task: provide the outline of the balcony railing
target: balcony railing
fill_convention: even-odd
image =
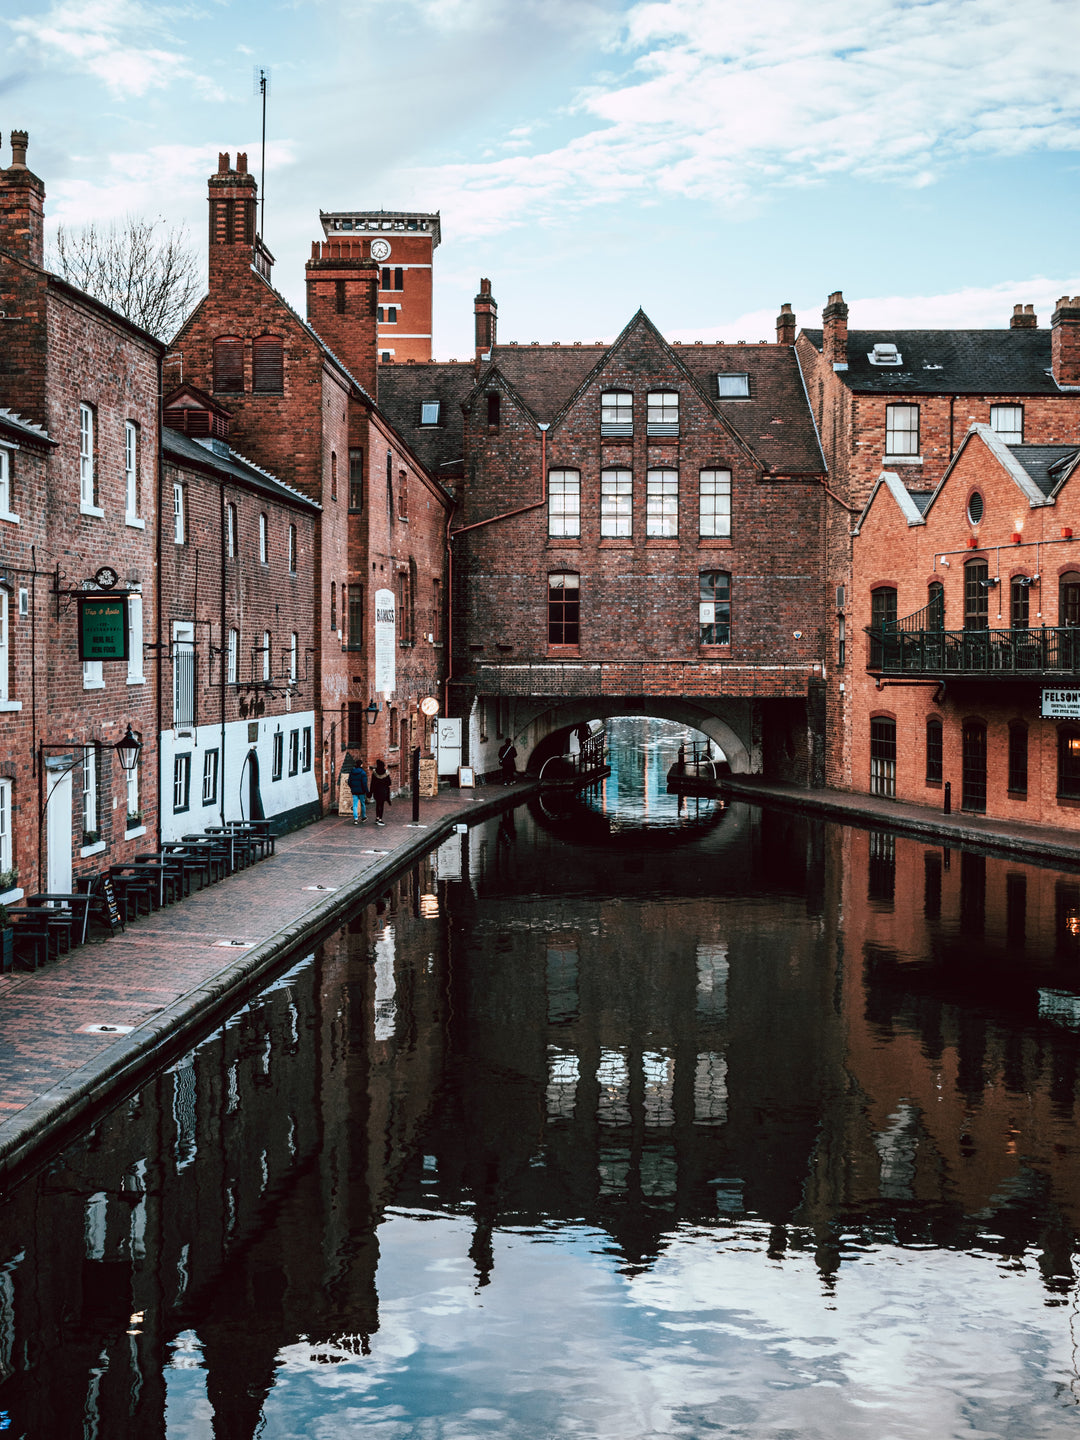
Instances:
[[[1080,675],[1080,627],[948,630],[900,628],[904,621],[879,628],[866,627],[869,638],[869,670],[885,674],[897,673],[933,676],[956,675],[986,675],[1001,678],[1033,679],[1043,675]]]

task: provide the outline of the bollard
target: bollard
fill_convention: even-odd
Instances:
[[[951,813],[951,782],[945,782],[944,787],[944,794],[943,813],[947,815]]]
[[[420,766],[421,750],[418,746],[412,750],[411,761],[411,772],[412,822],[415,826],[419,820],[420,782]]]

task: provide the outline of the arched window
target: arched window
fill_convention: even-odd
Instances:
[[[1058,733],[1058,765],[1057,794],[1060,799],[1080,799],[1080,730],[1072,726],[1063,726]]]
[[[945,604],[944,585],[938,581],[933,581],[928,585],[927,630],[942,631],[945,627]]]
[[[1061,576],[1059,584],[1059,626],[1080,627],[1080,572],[1067,572]]]
[[[931,784],[940,784],[943,778],[943,727],[940,717],[932,716],[926,720],[926,783]]]
[[[962,791],[961,808],[967,811],[984,813],[986,809],[987,781],[987,733],[985,723],[980,720],[969,720],[964,723],[962,733]]]
[[[579,575],[575,573],[560,572],[548,574],[548,643],[555,645],[575,645],[579,644],[580,628]]]
[[[872,794],[892,798],[896,792],[896,724],[894,719],[886,717],[876,717],[871,720],[870,739],[870,790]]]
[[[283,345],[281,337],[270,335],[256,337],[253,343],[253,391],[257,393],[283,393]]]
[[[239,393],[244,391],[244,370],[243,341],[237,337],[220,337],[214,340],[214,391],[219,392]]]
[[[871,591],[871,628],[873,632],[870,643],[870,657],[869,664],[871,669],[881,669],[887,652],[887,648],[882,636],[887,627],[894,625],[897,617],[897,592],[894,586],[880,586]]]
[[[1030,583],[1027,577],[1014,577],[1011,582],[1010,589],[1010,619],[1012,629],[1029,629],[1030,603],[1029,605]]]

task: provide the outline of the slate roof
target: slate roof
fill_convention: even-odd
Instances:
[[[180,432],[164,427],[162,431],[163,452],[178,464],[193,463],[204,468],[210,468],[232,479],[240,481],[277,499],[318,511],[322,508],[319,503],[254,464],[230,449],[227,455]]]
[[[854,390],[891,394],[946,394],[950,393],[1055,395],[1063,393],[1051,375],[1051,334],[1049,330],[1010,328],[989,330],[852,330],[848,332],[847,370],[838,372],[844,383]],[[898,366],[871,365],[868,357],[878,343],[895,345],[903,362]],[[802,333],[820,352],[823,342],[822,329],[805,329]]]
[[[826,470],[793,348],[773,345],[756,346],[693,345],[672,347],[672,354],[767,469],[783,474],[823,474]],[[446,476],[463,456],[463,426],[460,406],[477,384],[475,364],[470,361],[379,367],[379,405],[433,473]],[[490,359],[539,421],[551,424],[612,347],[604,344],[568,345],[496,345]],[[749,374],[749,399],[718,399],[717,372]],[[442,402],[439,427],[420,426],[421,403],[435,398]]]
[[[1046,498],[1052,497],[1077,467],[1077,463],[1080,459],[1080,449],[1075,445],[1037,445],[1023,444],[1008,447],[1011,452]]]
[[[42,427],[6,408],[0,407],[0,426],[27,440],[43,445],[56,444]]]
[[[934,491],[914,491],[905,487],[907,495],[918,511],[921,516],[925,514],[933,497]]]

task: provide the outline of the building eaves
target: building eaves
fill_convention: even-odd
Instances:
[[[860,515],[852,529],[853,536],[857,536],[874,503],[879,490],[884,486],[890,492],[909,528],[926,524],[923,510],[894,471],[882,471],[878,478]]]
[[[0,408],[0,428],[14,433],[17,438],[43,446],[56,446],[59,442],[52,440],[44,428],[6,408]]]
[[[1067,445],[1018,445],[1009,447],[1015,459],[1047,500],[1053,498],[1075,469],[1080,458],[1080,452],[1075,443]]]
[[[73,298],[84,304],[104,318],[117,325],[162,355],[167,351],[168,345],[154,336],[149,332],[92,295],[52,272],[45,271],[50,286],[65,292]]]
[[[165,427],[162,431],[163,452],[180,463],[192,465],[249,485],[262,492],[315,511],[321,511],[321,504],[231,449],[227,457],[179,432]]]

